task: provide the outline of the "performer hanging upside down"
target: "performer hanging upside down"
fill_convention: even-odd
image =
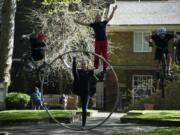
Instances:
[[[81,25],[88,26],[92,27],[94,31],[95,35],[95,53],[96,53],[103,56],[107,61],[108,57],[107,52],[108,43],[106,33],[106,26],[109,21],[113,18],[114,13],[117,8],[117,5],[113,7],[113,10],[111,14],[106,20],[102,21],[102,17],[99,15],[97,15],[95,21],[92,23],[88,23],[80,22],[77,20],[73,20],[77,23]],[[98,68],[99,64],[99,58],[97,57],[95,57],[95,61],[94,64],[95,68]],[[107,63],[104,62],[103,64],[104,72],[105,72],[107,67]]]
[[[77,69],[76,66],[76,59],[74,56],[73,61],[73,63],[72,70],[74,78],[73,86],[73,90],[74,94],[76,94],[81,97],[82,111],[82,127],[84,127],[86,123],[87,111],[88,106],[89,102],[89,99],[95,94],[96,90],[93,88],[96,88],[96,82],[93,81],[96,81],[92,78],[94,78],[94,73],[93,69],[88,69],[86,62],[83,59],[81,62],[81,69]]]

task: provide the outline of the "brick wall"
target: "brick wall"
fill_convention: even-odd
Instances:
[[[133,50],[133,32],[115,32],[113,33],[108,33],[109,39],[109,40],[112,44],[112,46],[117,47],[119,47],[119,49],[115,49],[114,54],[110,55],[110,60],[113,65],[153,65],[154,61],[153,60],[153,54],[154,50],[150,53],[134,53]]]
[[[119,80],[120,88],[120,92],[122,92],[122,94],[129,89],[132,89],[132,76],[135,75],[154,75],[154,68],[146,69],[142,67],[153,67],[154,63],[153,57],[154,53],[154,48],[152,53],[134,53],[133,50],[133,32],[116,32],[112,33],[108,33],[109,40],[112,46],[119,47],[119,49],[115,49],[113,54],[110,54],[109,59],[110,57],[110,63],[113,65]],[[105,106],[104,110],[111,110],[113,107],[118,93],[117,92],[115,79],[112,72],[108,72],[107,75],[107,81],[105,82],[104,101]],[[123,105],[125,105],[124,100],[122,104]],[[127,69],[125,68],[128,67]]]

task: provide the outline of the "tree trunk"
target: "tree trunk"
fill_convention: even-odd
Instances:
[[[16,0],[4,0],[3,3],[1,13],[2,11],[2,21],[1,28],[0,45],[0,53],[1,51],[0,60],[0,87],[1,85],[0,92],[0,108],[4,108],[5,106],[5,98],[7,91],[7,89],[10,83],[11,78],[10,77],[10,71],[12,63],[13,50],[14,46],[14,36],[15,20],[16,4]]]
[[[0,82],[7,83],[11,82],[10,81],[10,72],[12,61],[13,52],[14,44],[14,36],[15,20],[16,4],[16,0],[4,0],[3,6],[2,9],[2,20],[1,31],[0,48],[1,55],[0,60],[1,65],[0,68]]]

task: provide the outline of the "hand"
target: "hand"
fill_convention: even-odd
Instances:
[[[114,12],[117,8],[117,5],[116,4],[113,8]]]
[[[24,39],[29,39],[30,36],[27,34],[23,34],[21,37]]]
[[[153,46],[151,41],[149,41],[149,47],[152,47]]]

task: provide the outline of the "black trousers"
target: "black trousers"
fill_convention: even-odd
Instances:
[[[80,95],[79,95],[81,99],[82,109],[82,126],[84,127],[86,124],[87,112],[89,101],[89,95],[87,94],[82,94]]]

